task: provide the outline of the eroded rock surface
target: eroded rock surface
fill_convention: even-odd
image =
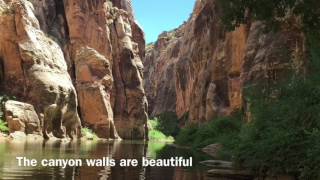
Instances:
[[[11,134],[17,131],[23,132],[26,134],[37,134],[41,135],[41,126],[40,121],[37,115],[33,106],[29,104],[19,102],[10,100],[5,103],[5,115],[8,125]]]
[[[33,12],[35,7],[28,1],[23,0],[19,1],[9,1],[4,5],[5,7],[0,16],[0,21],[1,25],[0,30],[0,45],[1,49],[0,54],[2,58],[4,70],[4,74],[3,85],[5,89],[9,94],[14,95],[32,104],[38,113],[43,115],[43,131],[45,135],[52,132],[56,137],[65,137],[67,134],[71,136],[81,126],[77,111],[77,96],[70,77],[67,70],[67,65],[65,61],[63,53],[59,45],[40,29],[39,22]],[[49,114],[47,109],[56,106]]]
[[[76,56],[75,62],[77,86],[78,94],[82,116],[86,120],[85,122],[94,129],[97,134],[101,137],[114,138],[118,138],[117,130],[114,125],[113,118],[113,113],[110,100],[110,96],[111,90],[113,86],[113,79],[112,75],[110,62],[97,52],[95,50],[87,48],[83,48]]]
[[[12,0],[4,1],[0,0],[0,64],[1,70],[0,77],[3,93],[16,96],[18,100],[34,106],[36,114],[42,122],[41,126],[43,134],[46,138],[54,137],[63,138],[68,136],[73,137],[80,134],[81,123],[79,115],[84,125],[88,126],[96,131],[99,136],[107,138],[118,138],[139,139],[145,138],[145,126],[147,118],[147,103],[142,83],[143,73],[143,67],[141,59],[144,55],[144,36],[143,32],[134,19],[130,1],[115,0],[111,1],[105,0],[67,0],[63,1],[55,0],[47,0],[43,1],[37,0]]]
[[[187,22],[175,30],[161,34],[155,43],[147,48],[146,58],[144,59],[145,69],[145,87],[150,105],[150,115],[158,115],[164,112],[176,112],[179,117],[188,116],[190,121],[197,122],[203,122],[211,120],[219,116],[223,116],[228,115],[244,106],[246,103],[243,97],[243,91],[245,87],[255,84],[257,82],[264,82],[267,84],[283,79],[295,65],[290,59],[297,56],[301,55],[302,45],[302,39],[301,34],[294,30],[284,27],[277,33],[265,33],[265,29],[263,24],[259,22],[253,22],[243,25],[231,32],[227,32],[223,26],[221,20],[221,10],[214,0],[198,0],[196,3],[193,13]]]
[[[117,131],[121,138],[132,139],[141,139],[145,138],[145,126],[147,119],[147,103],[143,87],[142,80],[143,76],[142,72],[143,67],[141,59],[143,53],[144,37],[142,31],[135,22],[131,11],[127,12],[125,2],[112,1],[119,7],[114,7],[110,1],[98,0],[99,1],[83,0],[69,0],[65,2],[66,15],[69,29],[71,52],[71,59],[78,59],[78,56],[83,49],[87,47],[95,50],[96,59],[105,59],[106,71],[100,69],[92,63],[92,57],[89,56],[80,58],[84,64],[87,60],[90,65],[86,71],[91,74],[92,79],[85,84],[91,86],[96,86],[95,92],[89,92],[93,93],[93,97],[100,97],[93,106],[102,108],[98,111],[103,112],[99,118],[91,118],[91,120],[84,118],[84,121],[94,125],[96,129],[101,129],[112,137],[117,137]],[[83,87],[80,83],[84,81],[78,76],[76,79],[78,89]],[[83,109],[87,109],[92,107],[87,105],[79,106]],[[76,62],[75,69],[79,68]],[[83,111],[81,109],[81,114],[85,116]],[[112,127],[114,123],[116,128]]]

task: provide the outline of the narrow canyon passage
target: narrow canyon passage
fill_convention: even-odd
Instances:
[[[320,168],[316,165],[320,152],[319,143],[320,133],[320,82],[318,73],[320,69],[320,4],[315,1],[292,0],[288,1],[269,1],[197,0],[164,0],[160,1],[140,0],[0,0],[0,179],[53,179],[80,179],[86,177],[93,179],[150,179],[201,180],[225,178],[234,180],[245,179],[250,180],[263,177],[282,180],[319,179]],[[127,164],[135,162],[135,158],[150,165],[113,166],[104,162],[109,158],[128,159]],[[18,156],[22,159],[33,158],[37,161],[51,157],[52,167],[45,163],[39,166],[15,164]],[[68,157],[83,162],[90,159],[100,158],[102,165],[66,165]],[[171,160],[190,159],[188,165],[179,167],[160,165]]]

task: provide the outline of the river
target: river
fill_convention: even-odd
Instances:
[[[54,142],[26,143],[0,143],[0,179],[7,180],[11,179],[42,180],[58,180],[62,179],[79,180],[95,180],[99,179],[104,180],[155,180],[205,180],[210,178],[206,176],[206,168],[199,165],[199,162],[210,158],[201,152],[177,148],[164,143],[151,142],[129,141],[105,142],[65,142],[58,141]],[[38,164],[34,167],[27,167],[19,166],[16,157],[25,157],[29,159],[34,159],[39,162],[44,159],[99,159],[106,157],[116,160],[116,165],[112,167],[108,166],[102,167],[89,167],[86,165],[79,167],[73,167],[67,166],[66,168],[58,167],[44,167]],[[140,160],[144,157],[151,159],[164,159],[178,156],[186,158],[192,157],[194,166],[185,168],[179,167],[142,167],[140,161],[137,167],[120,167],[119,163],[121,159],[135,159]]]

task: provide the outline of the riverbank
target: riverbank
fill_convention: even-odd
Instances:
[[[320,94],[319,82],[319,78],[314,76],[307,79],[294,78],[271,89],[262,91],[257,87],[247,90],[245,98],[250,105],[250,111],[243,111],[228,117],[218,118],[204,124],[191,124],[185,127],[176,138],[176,143],[182,146],[187,146],[200,149],[211,144],[220,144],[221,146],[216,153],[216,158],[233,161],[235,166],[244,168],[249,170],[260,176],[280,175],[285,174],[302,179],[320,179],[320,168],[317,164],[320,152],[320,131],[319,114],[320,100],[318,95]]]

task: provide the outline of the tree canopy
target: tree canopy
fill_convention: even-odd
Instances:
[[[293,16],[297,17],[301,20],[302,30],[305,31],[313,31],[320,28],[320,0],[218,0],[223,9],[224,14],[223,21],[226,26],[229,30],[233,30],[233,29],[241,24],[246,23],[251,20],[259,20],[268,23],[270,28],[276,28],[277,26],[288,18]]]

